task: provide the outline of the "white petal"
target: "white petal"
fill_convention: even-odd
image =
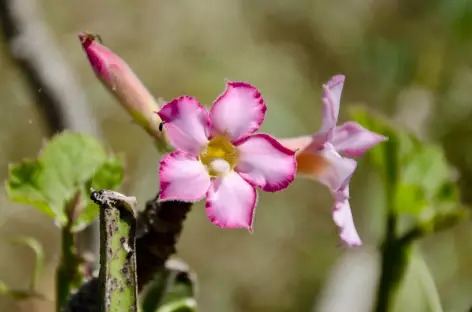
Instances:
[[[323,93],[322,97],[323,105],[323,115],[322,126],[319,132],[331,132],[336,126],[338,118],[340,105],[341,96],[345,78],[343,75],[337,75],[333,76],[327,84],[323,85]]]
[[[208,142],[207,138],[209,133],[210,123],[209,115],[206,109],[194,98],[186,96],[182,96],[173,100],[165,105],[158,113],[160,117],[164,122],[164,126],[168,136],[173,146],[177,149],[191,154],[197,156]]]
[[[235,169],[238,172],[248,181],[255,185],[260,187],[265,191],[273,192],[281,190],[287,187],[295,179],[296,167],[295,152],[283,146],[274,138],[266,134],[255,134],[237,142],[236,145],[238,152],[238,163]]]
[[[233,171],[226,175],[215,178],[212,182],[209,190],[207,194],[206,211],[207,215],[211,222],[219,227],[226,228],[246,228],[251,231],[253,223],[257,194],[255,188],[241,177],[238,173]]]
[[[210,186],[210,177],[203,164],[194,156],[181,152],[176,151],[166,155],[161,159],[159,172],[160,182],[160,200],[199,201],[204,197]]]
[[[344,182],[352,175],[356,168],[357,162],[354,160],[340,156],[335,150],[333,146],[329,144],[326,144],[325,148],[320,152],[320,156],[322,156],[326,163],[322,170],[319,171],[318,180],[325,185],[332,191],[334,192],[341,188]]]
[[[258,130],[263,121],[265,116],[266,106],[260,93],[256,88],[246,83],[240,82],[227,82],[227,87],[223,94],[214,102],[210,112],[212,127],[212,137],[221,134],[227,134],[233,142]]]

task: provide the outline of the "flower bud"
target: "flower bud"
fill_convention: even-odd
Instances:
[[[160,118],[156,113],[160,108],[158,103],[128,65],[118,56],[105,46],[101,44],[98,36],[88,33],[82,33],[78,35],[83,48],[96,75],[106,88],[111,91],[125,109],[131,114],[132,118],[152,136],[160,146],[167,144],[164,133],[159,130]]]

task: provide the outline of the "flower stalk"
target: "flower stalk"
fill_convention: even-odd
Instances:
[[[390,312],[400,285],[405,275],[409,259],[408,259],[413,241],[411,240],[405,241],[397,238],[395,233],[397,222],[397,217],[394,213],[390,213],[387,220],[387,230],[385,239],[381,247],[382,260],[381,261],[381,274],[377,293],[376,306],[374,311],[379,312]]]
[[[78,271],[77,268],[78,268],[77,257],[74,244],[74,238],[72,233],[69,227],[64,227],[61,232],[62,240],[61,247],[62,253],[60,263],[56,275],[56,311],[60,311],[65,304],[69,295],[73,289],[74,280],[77,280]]]
[[[83,276],[80,271],[80,264],[81,260],[77,252],[75,244],[75,236],[72,229],[75,215],[80,205],[80,193],[77,192],[71,201],[67,205],[67,211],[68,213],[67,222],[61,230],[61,257],[56,274],[56,311],[59,312],[67,302],[69,295],[80,286],[83,280]]]

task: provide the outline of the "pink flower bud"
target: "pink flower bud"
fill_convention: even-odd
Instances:
[[[126,110],[130,113],[134,120],[141,126],[154,138],[160,143],[165,142],[165,137],[162,131],[159,130],[160,118],[156,113],[160,108],[157,102],[154,98],[128,65],[118,56],[106,47],[97,41],[98,36],[88,33],[82,33],[78,35],[85,52],[96,75],[109,91],[110,90]]]

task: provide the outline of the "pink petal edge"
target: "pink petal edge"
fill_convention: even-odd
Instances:
[[[335,75],[325,84],[323,86],[323,93],[322,97],[323,105],[323,115],[322,126],[319,132],[332,132],[336,126],[338,118],[340,105],[341,96],[344,84],[345,79],[345,75]]]
[[[346,186],[334,194],[335,199],[335,203],[333,209],[333,220],[340,230],[340,237],[343,244],[348,247],[357,247],[362,245],[362,242],[356,230],[350,206],[349,201],[349,186]]]
[[[384,141],[388,140],[388,138],[379,134],[370,131],[366,129],[356,122],[350,121],[336,128],[335,135],[333,140],[333,144],[337,151],[343,152],[345,155],[355,157],[360,156],[373,147],[378,144]]]
[[[214,102],[210,110],[210,116],[212,124],[212,137],[221,134],[226,134],[234,141],[251,134],[259,129],[265,117],[266,106],[260,92],[256,88],[249,84],[244,82],[231,82],[226,80],[226,89]]]
[[[286,188],[292,183],[295,178],[297,164],[294,151],[285,147],[276,139],[268,134],[259,133],[241,139],[234,143],[238,150],[239,154],[239,158],[238,163],[235,169],[245,180],[267,192],[274,192],[282,190]]]
[[[245,180],[237,173],[233,171],[225,176],[216,178],[212,182],[207,194],[206,207],[206,212],[210,221],[218,227],[223,228],[245,228],[252,232],[256,205],[257,201],[257,193],[255,187]]]
[[[208,142],[209,129],[211,125],[209,115],[207,111],[195,98],[188,96],[182,96],[174,99],[162,107],[162,109],[157,113],[163,121],[169,139],[176,149],[189,153],[196,156],[200,153],[202,149]]]
[[[210,177],[202,163],[194,156],[179,151],[175,151],[163,156],[160,162],[159,172],[160,184],[160,193],[159,197],[161,201],[172,200],[176,200],[188,202],[194,202],[203,199],[211,185]]]

